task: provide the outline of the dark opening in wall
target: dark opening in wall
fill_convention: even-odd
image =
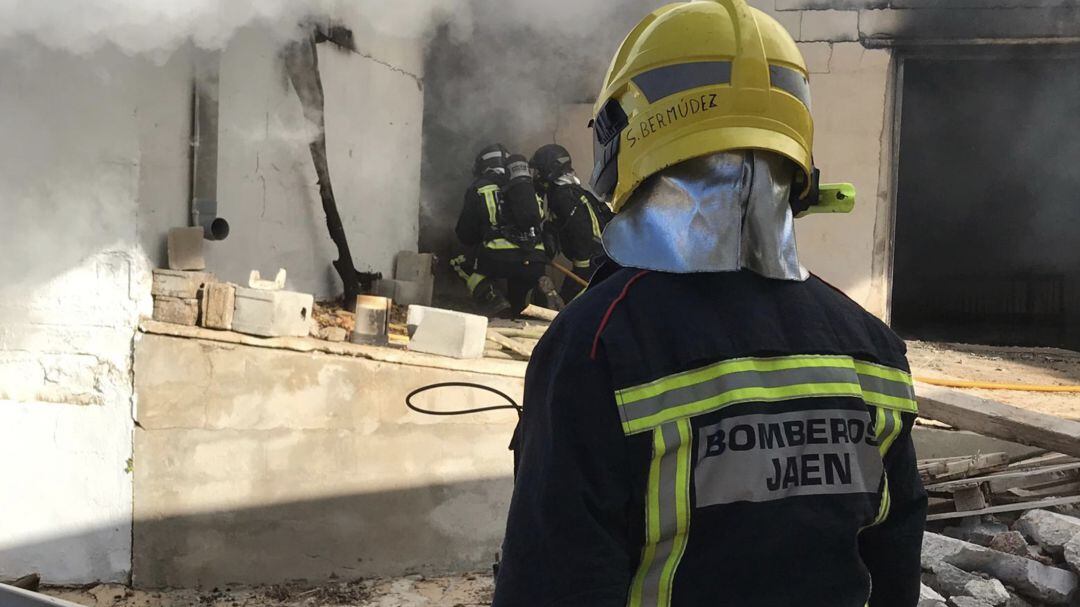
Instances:
[[[945,58],[908,58],[904,64],[893,298],[894,327],[906,338],[1004,345],[1038,345],[1080,348],[1080,53],[1015,49],[1006,53],[994,52]]]

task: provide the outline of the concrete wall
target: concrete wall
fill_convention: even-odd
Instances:
[[[164,238],[167,228],[188,223],[190,118],[194,52],[184,47],[161,64],[106,49],[81,57],[49,49],[27,39],[0,49],[0,201],[6,230],[0,244],[0,468],[6,486],[0,521],[0,579],[38,571],[49,584],[126,580],[131,569],[132,344],[137,317],[150,312],[150,270],[165,263]],[[233,237],[207,247],[210,269],[228,280],[245,280],[249,269],[289,268],[291,286],[326,296],[338,289],[329,264],[335,256],[329,245],[304,136],[311,130],[298,122],[299,107],[283,73],[270,35],[245,29],[222,55],[220,188],[223,214],[233,223]],[[416,247],[421,104],[420,41],[369,35],[360,41],[359,54],[320,48],[327,97],[330,167],[358,267],[389,271],[394,252]]]
[[[130,376],[133,327],[138,314],[149,309],[149,264],[138,243],[141,146],[151,124],[139,118],[140,107],[166,108],[173,101],[141,76],[149,65],[106,51],[79,58],[27,44],[20,53],[0,51],[0,69],[6,83],[0,90],[0,191],[7,230],[0,244],[0,469],[5,485],[0,531],[0,575],[7,577],[38,571],[52,584],[125,579],[130,565],[131,480],[126,468],[131,453],[132,391]],[[151,153],[167,156],[168,139],[162,138]],[[182,61],[163,68],[162,78],[174,69],[183,72]]]
[[[135,483],[134,582],[140,586],[208,586],[236,582],[274,582],[294,578],[320,579],[487,568],[499,548],[511,487],[512,459],[507,447],[517,417],[510,411],[451,418],[424,417],[407,410],[402,399],[413,388],[439,381],[472,381],[499,388],[520,399],[521,379],[260,348],[142,334],[135,347],[139,426],[135,433]],[[449,409],[491,404],[490,397],[453,390],[420,403],[429,407]]]
[[[307,145],[316,130],[303,118],[298,98],[285,77],[277,41],[259,28],[240,30],[221,56],[219,93],[219,164],[218,183],[219,214],[229,221],[233,231],[227,240],[208,244],[207,263],[219,277],[244,284],[252,268],[272,276],[281,266],[289,271],[289,287],[323,297],[340,294],[340,281],[330,264],[338,254],[327,232],[315,173]],[[394,40],[372,34],[365,42],[379,48],[377,57],[348,52],[326,43],[319,45],[319,59],[325,93],[329,168],[337,202],[357,268],[391,274],[393,257],[398,251],[417,249],[423,89],[411,55],[420,55],[417,40]],[[381,60],[382,53],[401,58],[404,68]]]

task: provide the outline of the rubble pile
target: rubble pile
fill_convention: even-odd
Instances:
[[[1011,520],[1002,515],[963,518],[955,525],[930,524],[924,536],[922,557],[923,585],[919,607],[1010,607],[1071,605],[1080,594],[1080,517],[1038,509],[1025,512]]]

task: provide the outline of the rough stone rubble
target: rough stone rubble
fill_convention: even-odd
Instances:
[[[941,533],[928,530],[924,536],[922,557],[923,585],[919,607],[1008,607],[1073,605],[1080,593],[1080,517],[1047,510],[1030,510],[1009,525],[991,517],[965,519],[957,526],[946,527]]]

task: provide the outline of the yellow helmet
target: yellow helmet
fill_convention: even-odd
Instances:
[[[813,131],[807,67],[791,35],[773,18],[739,0],[695,0],[663,6],[646,17],[624,40],[609,69],[594,110],[595,167],[592,181],[595,192],[609,199],[616,213],[623,207],[631,193],[650,175],[683,161],[721,151],[739,149],[764,149],[789,157],[802,171],[799,182],[809,191],[813,172],[812,153]]]

